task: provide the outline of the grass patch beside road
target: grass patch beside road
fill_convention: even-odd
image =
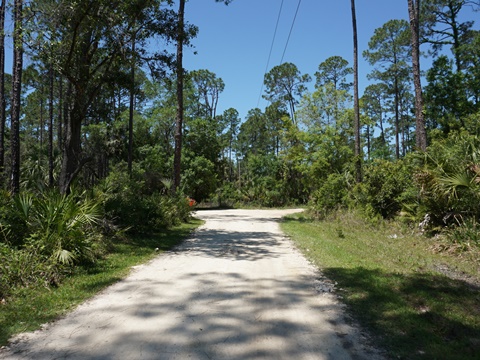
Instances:
[[[283,230],[290,236],[297,246],[327,277],[337,282],[336,292],[348,306],[350,314],[364,327],[369,330],[378,344],[387,350],[392,358],[405,359],[478,359],[480,352],[480,305],[479,252],[460,255],[433,252],[436,240],[405,232],[401,227],[390,223],[374,228],[351,213],[345,214],[324,221],[313,221],[301,214],[289,216],[282,225]]]
[[[150,260],[161,252],[168,250],[178,244],[188,236],[192,230],[202,223],[198,220],[192,220],[191,222],[161,233],[153,235],[132,237],[125,241],[113,245],[112,253],[88,267],[78,267],[72,275],[67,278],[56,288],[30,288],[18,289],[4,304],[0,304],[0,346],[7,344],[8,340],[12,335],[27,331],[31,331],[39,328],[41,324],[54,320],[106,287],[118,281],[127,275],[131,267]]]

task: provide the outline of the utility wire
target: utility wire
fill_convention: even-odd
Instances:
[[[296,19],[299,9],[301,2],[301,0],[299,0],[295,14],[290,30],[285,46],[280,63],[280,65],[284,63],[283,62],[284,57],[289,41],[291,35]]]
[[[264,73],[265,74],[266,74],[268,69],[272,52],[277,32],[279,22],[283,6],[284,0],[282,0],[277,18],[275,29],[272,41],[268,58]],[[257,108],[258,108],[263,90],[264,83],[262,78],[262,84],[260,92],[257,103]]]

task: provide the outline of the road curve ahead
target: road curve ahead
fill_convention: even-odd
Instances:
[[[207,221],[190,238],[174,250],[159,256],[147,264],[135,268],[129,277],[110,287],[62,319],[37,332],[18,336],[7,351],[0,352],[0,359],[83,359],[127,360],[138,359],[203,359],[207,360],[280,359],[296,360],[307,359],[380,359],[378,355],[361,343],[363,338],[357,330],[345,324],[342,307],[332,294],[318,289],[325,289],[320,276],[280,231],[278,221],[284,215],[299,210],[210,210],[196,212],[196,217]]]

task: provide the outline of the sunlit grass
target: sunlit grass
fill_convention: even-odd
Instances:
[[[460,279],[456,280],[445,276],[438,271],[439,267],[473,280],[478,280],[478,254],[463,256],[433,252],[436,239],[428,239],[393,223],[387,223],[374,227],[351,213],[343,213],[332,219],[319,222],[310,220],[303,215],[292,216],[282,224],[283,229],[293,240],[301,251],[319,267],[325,275],[338,283],[336,292],[348,306],[350,312],[364,327],[370,330],[378,344],[387,349],[393,358],[410,359],[475,359],[480,353],[480,288]]]
[[[131,267],[147,261],[178,244],[190,234],[201,222],[196,220],[156,235],[130,237],[126,242],[114,244],[112,253],[91,266],[77,268],[73,275],[67,278],[56,288],[42,288],[18,289],[12,296],[8,298],[5,304],[0,304],[0,345],[5,345],[11,336],[18,333],[38,329],[41,324],[54,320],[106,287],[120,280],[128,274]]]

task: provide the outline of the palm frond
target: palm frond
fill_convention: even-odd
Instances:
[[[439,187],[443,193],[447,196],[453,196],[454,198],[458,198],[458,190],[461,188],[469,189],[478,191],[477,187],[475,182],[476,176],[463,171],[464,172],[457,172],[457,173],[439,177],[438,182]]]
[[[27,193],[21,193],[15,197],[14,202],[17,209],[22,218],[25,222],[28,222],[30,217],[31,210],[33,206],[34,199],[32,195]]]
[[[53,253],[53,258],[57,261],[62,264],[69,265],[73,264],[76,258],[76,256],[70,251],[64,249],[60,249]]]

